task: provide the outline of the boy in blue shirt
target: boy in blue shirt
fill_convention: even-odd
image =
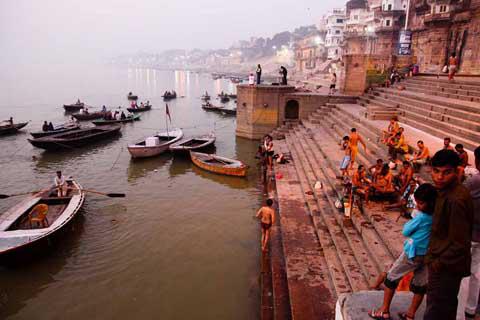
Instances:
[[[390,312],[390,306],[397,287],[401,279],[408,273],[413,272],[414,274],[410,285],[410,289],[414,294],[411,305],[406,313],[399,314],[400,319],[414,319],[417,310],[421,303],[426,292],[427,278],[427,269],[424,263],[424,259],[427,252],[430,237],[432,222],[432,214],[434,210],[437,193],[436,189],[430,184],[422,184],[414,193],[416,204],[416,208],[413,213],[414,218],[406,223],[403,228],[403,235],[407,238],[404,243],[404,250],[394,263],[386,275],[383,305],[378,309],[368,312],[369,316],[374,319],[391,319]]]

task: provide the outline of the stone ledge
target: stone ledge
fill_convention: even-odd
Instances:
[[[335,320],[371,320],[367,313],[372,309],[381,306],[383,298],[383,291],[360,291],[360,292],[344,294],[340,295],[337,301],[335,309]],[[391,305],[391,315],[392,319],[399,319],[398,314],[400,312],[405,312],[409,307],[413,294],[409,292],[397,292],[395,295]],[[416,315],[416,319],[422,319],[425,310],[426,298],[425,298]]]

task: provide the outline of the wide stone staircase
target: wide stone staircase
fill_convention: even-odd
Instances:
[[[440,80],[433,83],[438,90],[455,97],[440,97],[431,87],[424,90],[422,86],[433,85],[430,79],[417,78],[404,82],[406,90],[390,89],[378,89],[360,99],[358,104],[344,103],[327,104],[320,107],[306,119],[298,124],[282,130],[282,137],[274,141],[275,153],[284,153],[291,161],[286,164],[275,164],[275,192],[280,220],[275,230],[277,245],[272,242],[272,256],[284,255],[283,277],[273,277],[273,287],[284,288],[273,292],[273,300],[280,299],[278,303],[274,303],[274,319],[334,319],[336,298],[345,293],[368,290],[369,285],[380,273],[386,270],[402,250],[404,239],[400,232],[406,220],[398,217],[398,212],[388,211],[384,212],[380,203],[374,203],[371,207],[353,208],[351,217],[347,218],[336,207],[335,202],[343,197],[343,188],[339,166],[343,155],[339,142],[354,126],[363,137],[367,146],[366,151],[359,147],[358,162],[369,167],[379,158],[387,160],[387,148],[380,142],[381,132],[389,122],[385,120],[372,120],[369,114],[371,106],[387,108],[393,105],[413,149],[418,138],[424,140],[432,153],[441,148],[444,136],[449,135],[454,143],[462,143],[471,150],[479,145],[480,118],[476,102],[461,100],[459,96],[475,98],[476,89],[480,92],[480,84],[451,84]],[[282,300],[288,301],[287,308],[279,309]],[[428,173],[420,172],[419,177],[428,180]]]
[[[405,89],[400,91],[397,86],[390,88],[377,88],[360,98],[360,102],[367,108],[365,115],[372,120],[387,119],[394,115],[398,116],[399,120],[404,123],[440,138],[448,136],[456,143],[462,143],[466,148],[474,149],[480,140],[480,80],[475,81],[457,80],[452,82],[434,77],[414,77],[400,83]]]

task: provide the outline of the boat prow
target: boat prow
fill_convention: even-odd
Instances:
[[[180,129],[174,129],[167,132],[162,132],[158,133],[139,142],[128,146],[128,150],[133,158],[144,158],[156,156],[168,150],[170,145],[180,140],[183,136],[183,131]]]

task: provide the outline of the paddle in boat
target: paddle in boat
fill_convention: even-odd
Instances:
[[[133,158],[143,158],[156,156],[164,152],[169,149],[169,146],[178,141],[183,137],[183,131],[180,129],[174,129],[169,131],[158,133],[143,140],[135,144],[128,146],[128,150]]]
[[[140,120],[140,115],[129,115],[124,118],[125,119],[109,120],[101,119],[92,121],[93,124],[97,126],[112,125],[112,124],[123,123],[131,122]]]
[[[68,190],[65,197],[57,197],[57,191],[53,187],[35,194],[31,195],[10,209],[0,215],[0,257],[3,259],[22,252],[32,247],[43,239],[50,237],[66,226],[75,216],[79,211],[83,204],[85,199],[85,192],[82,191],[82,186],[70,178],[66,180]]]
[[[3,135],[13,134],[17,133],[17,132],[28,124],[28,122],[23,122],[21,123],[14,123],[13,125],[9,124],[4,125],[0,125],[0,136]]]
[[[241,161],[218,156],[214,154],[209,154],[190,151],[190,156],[193,163],[200,168],[214,173],[225,175],[234,176],[245,177],[247,172],[248,166]]]
[[[215,134],[211,133],[206,135],[189,138],[182,140],[170,145],[170,150],[174,152],[181,153],[187,153],[190,151],[198,151],[206,149],[213,146],[216,139]]]
[[[39,138],[67,132],[80,129],[80,126],[77,124],[66,124],[55,127],[55,129],[51,131],[44,131],[30,132],[33,138]]]
[[[68,149],[72,149],[96,142],[118,135],[121,127],[117,125],[110,126],[105,126],[80,129],[45,137],[34,139],[27,139],[33,146],[49,150]]]
[[[64,104],[63,106],[66,112],[75,112],[80,110],[84,108],[85,106],[86,105],[82,102],[77,101],[76,103],[72,104]]]

